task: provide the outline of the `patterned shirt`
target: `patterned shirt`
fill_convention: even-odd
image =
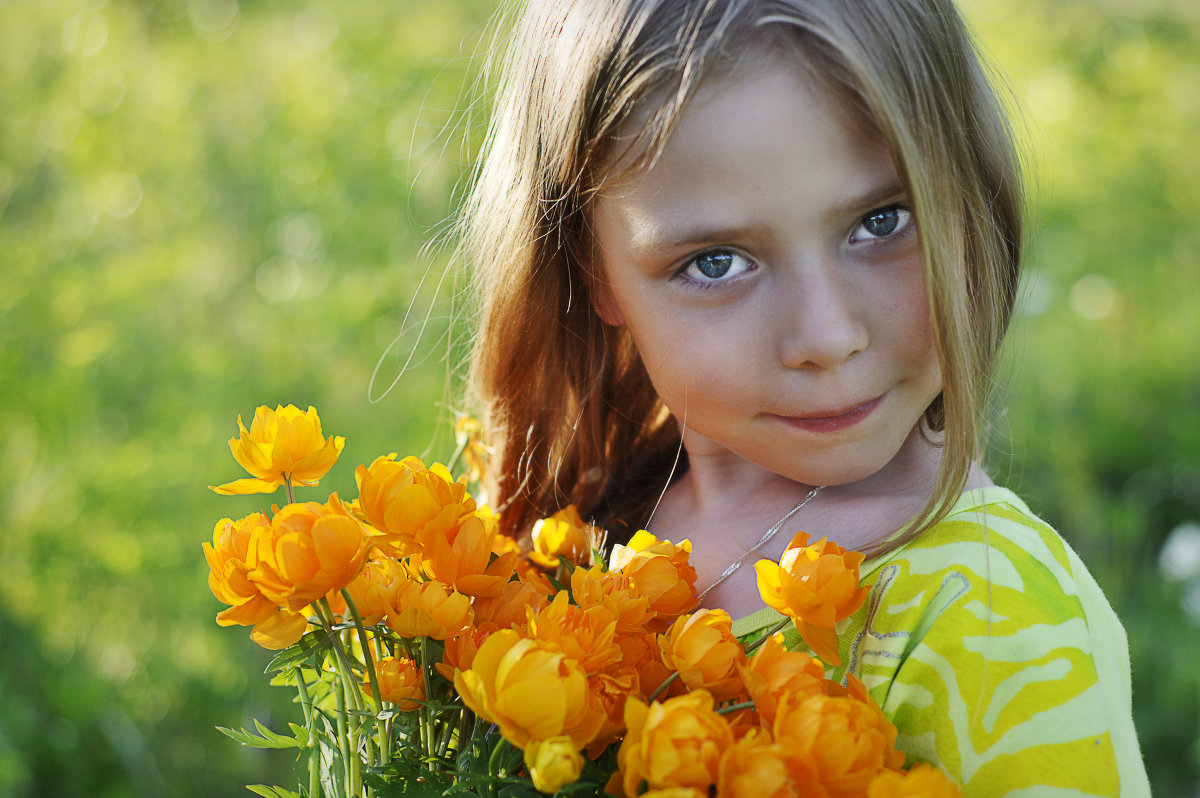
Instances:
[[[903,547],[862,564],[860,584],[872,586],[865,605],[838,627],[842,665],[831,676],[855,673],[899,730],[898,746],[913,760],[934,761],[961,783],[965,796],[1148,796],[1150,792],[1132,721],[1129,659],[1125,631],[1086,567],[1056,532],[1036,517],[1015,494],[997,486],[964,492],[946,519]],[[735,635],[750,636],[783,617],[767,607],[734,623]]]

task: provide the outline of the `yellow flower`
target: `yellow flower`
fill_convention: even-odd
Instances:
[[[235,522],[228,518],[222,519],[215,524],[212,544],[202,543],[203,552],[210,568],[209,581],[210,589],[219,600],[231,606],[217,615],[217,623],[223,626],[236,625],[254,625],[272,615],[279,605],[264,596],[257,585],[248,578],[250,553],[255,536],[270,530],[270,520],[262,513],[255,513]]]
[[[825,692],[828,684],[822,664],[804,652],[787,650],[783,644],[783,635],[779,633],[766,640],[755,653],[748,664],[739,668],[751,700],[755,703],[755,710],[764,725],[769,727],[774,721],[779,696],[785,693],[799,693],[815,695]]]
[[[454,481],[445,467],[438,463],[427,469],[419,458],[407,457],[399,462],[394,454],[375,459],[370,467],[360,466],[355,470],[359,490],[358,507],[370,525],[380,533],[375,542],[386,552],[394,556],[420,554],[426,540],[457,525],[463,517],[476,511],[476,501],[469,495],[464,480]]]
[[[291,504],[279,510],[272,520],[270,532],[256,536],[249,577],[270,600],[291,611],[298,611],[330,593],[347,586],[361,571],[371,547],[370,538],[360,523],[348,513],[335,492],[324,506],[315,502]]]
[[[677,545],[667,541],[662,541],[646,530],[636,532],[627,545],[615,545],[610,559],[610,570],[619,572],[629,577],[636,586],[639,593],[650,600],[650,608],[660,616],[650,622],[650,628],[656,631],[663,631],[679,616],[694,609],[698,603],[695,587],[696,572],[689,562],[691,544],[686,539]]]
[[[470,598],[437,581],[421,582],[407,578],[396,581],[391,587],[386,623],[399,635],[406,638],[426,637],[441,640],[462,634],[469,629],[473,617]]]
[[[819,782],[832,798],[863,797],[872,778],[881,770],[898,768],[903,765],[904,755],[895,748],[897,731],[876,705],[851,696],[814,695],[784,694],[780,701],[773,727],[774,739],[813,769]]]
[[[255,624],[250,633],[251,640],[264,648],[275,650],[286,648],[299,641],[308,627],[308,619],[304,613],[290,611],[284,608],[278,608],[269,616]]]
[[[524,761],[528,769],[535,788],[544,793],[553,794],[563,787],[578,780],[581,773],[584,761],[579,749],[568,736],[558,736],[547,739],[531,741],[524,749]]]
[[[717,782],[721,757],[734,740],[728,721],[714,710],[712,696],[707,691],[698,690],[648,706],[634,697],[627,701],[625,710],[626,734],[618,753],[624,795],[630,798],[638,795],[643,782],[650,791],[666,788],[691,788],[706,791]]]
[[[514,573],[519,555],[515,550],[493,557],[497,528],[493,517],[470,514],[451,524],[431,526],[424,531],[421,563],[424,573],[468,595],[479,597],[492,597],[500,595]]]
[[[574,600],[580,607],[603,606],[617,619],[616,631],[620,635],[635,635],[645,632],[647,621],[654,616],[649,599],[640,595],[633,580],[624,574],[605,571],[600,564],[587,568],[576,568],[571,575],[571,590]]]
[[[882,771],[869,784],[866,798],[960,798],[961,788],[942,771],[929,763],[919,763],[907,772],[888,770]]]
[[[456,444],[462,448],[462,461],[467,469],[466,477],[470,483],[479,483],[485,475],[490,457],[490,452],[483,440],[483,428],[480,420],[472,416],[464,414],[458,417],[455,427]]]
[[[679,672],[681,681],[691,690],[706,689],[720,703],[745,695],[745,688],[738,668],[746,664],[745,651],[732,632],[732,619],[726,611],[717,609],[700,609],[694,613],[679,617],[664,636],[660,638],[664,665]]]
[[[565,509],[535,523],[532,529],[533,550],[529,554],[530,559],[544,568],[556,568],[561,557],[574,565],[582,565],[590,561],[593,547],[598,543],[598,533],[595,527],[583,521],[574,505],[568,505]]]
[[[548,606],[527,610],[527,635],[549,648],[560,651],[578,663],[589,675],[601,672],[609,665],[619,662],[622,650],[614,643],[616,620],[606,608],[597,606],[587,609],[571,604],[569,594],[562,590]]]
[[[835,666],[842,662],[837,648],[836,624],[854,613],[866,598],[869,589],[859,586],[859,566],[864,559],[860,552],[849,552],[824,538],[810,545],[808,534],[800,532],[792,540],[778,563],[763,559],[755,563],[761,597],[768,606],[792,618],[799,633],[811,650],[827,664]]]
[[[394,703],[399,711],[406,712],[419,708],[426,697],[422,671],[411,659],[388,657],[375,664],[379,692],[382,700]],[[373,695],[370,684],[369,675],[364,679],[363,690],[368,696]]]
[[[322,437],[321,422],[314,407],[303,412],[293,405],[278,406],[273,410],[266,406],[257,407],[250,429],[246,429],[240,416],[238,420],[240,436],[228,441],[234,458],[254,478],[237,480],[211,489],[220,494],[229,495],[273,492],[290,477],[294,484],[312,486],[332,468],[344,447],[344,438],[331,436],[327,438]]]
[[[454,679],[455,689],[469,708],[486,721],[498,724],[502,736],[521,749],[534,740],[546,740],[561,736],[568,737],[577,748],[582,749],[595,737],[605,720],[604,712],[592,699],[585,674],[576,663],[557,651],[550,650],[512,630],[500,630],[489,637],[480,647],[469,670],[456,672]]]
[[[271,534],[271,522],[263,513],[256,513],[236,521],[224,518],[215,525],[213,544],[203,543],[202,547],[210,568],[209,584],[215,596],[230,607],[217,615],[217,623],[222,626],[237,625],[252,626],[251,640],[266,648],[276,650],[290,646],[301,638],[308,626],[306,615],[293,610],[280,608],[278,602],[264,595],[252,578],[250,561],[258,539]]]

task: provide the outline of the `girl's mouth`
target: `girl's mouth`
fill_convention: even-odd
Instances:
[[[799,417],[780,416],[781,420],[789,426],[816,433],[826,433],[839,431],[854,426],[865,419],[881,404],[886,394],[877,397],[863,404],[844,411],[834,411],[827,414]]]

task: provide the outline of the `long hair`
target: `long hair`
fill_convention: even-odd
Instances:
[[[537,519],[571,503],[592,514],[622,515],[636,527],[645,521],[680,444],[678,428],[658,399],[627,332],[604,324],[593,309],[591,292],[599,277],[588,230],[590,202],[612,181],[653,161],[701,83],[754,48],[780,45],[887,143],[921,231],[925,277],[943,389],[922,420],[943,447],[941,472],[926,508],[885,548],[896,547],[945,515],[982,447],[982,414],[998,352],[1012,313],[1020,260],[1022,204],[1020,169],[1006,121],[970,36],[950,0],[529,0],[518,17],[473,192],[463,209],[463,253],[474,268],[479,314],[470,378],[496,453],[492,484],[504,531],[518,535]]]

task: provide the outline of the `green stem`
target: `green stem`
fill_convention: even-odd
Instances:
[[[426,751],[428,756],[432,758],[435,753],[436,739],[434,712],[432,708],[432,691],[430,675],[430,669],[428,663],[428,638],[421,637],[421,659],[420,666],[423,678],[426,700],[425,705],[422,709],[423,724],[427,727],[426,743],[427,747]]]
[[[326,598],[322,597],[315,605],[318,617],[330,639],[340,666],[337,670],[342,689],[340,696],[344,694],[346,702],[356,710],[365,712],[365,706],[357,684],[353,680],[353,672],[341,637],[333,628],[333,614]],[[353,747],[355,752],[355,763],[358,763],[357,742],[362,721],[355,719],[355,727],[351,730]],[[374,745],[369,734],[366,739],[368,764],[374,763]],[[345,708],[339,708],[339,712],[345,712]]]
[[[649,697],[647,703],[653,703],[672,683],[678,679],[680,675],[678,671],[674,671]]]
[[[355,795],[352,783],[352,761],[357,761],[358,757],[355,751],[352,756],[350,736],[347,721],[347,713],[345,699],[345,684],[340,682],[334,685],[334,691],[337,703],[337,710],[338,744],[343,764],[344,786],[347,798]]]
[[[449,472],[453,475],[454,471],[458,464],[462,456],[470,442],[470,438],[468,435],[462,443],[458,445],[446,467]]]
[[[782,630],[793,621],[789,618],[785,618],[769,629],[758,638],[746,647],[746,654],[750,655],[764,644],[766,640],[778,632]]]
[[[489,778],[489,792],[494,798],[497,794],[497,784],[500,774],[500,767],[503,753],[508,746],[507,741],[501,736],[489,758],[488,770]]]
[[[466,707],[463,707],[460,712],[457,728],[457,745],[455,754],[463,750],[465,742],[468,738],[466,737],[469,711]]]
[[[285,475],[284,483],[289,503],[292,504],[296,503],[296,500],[291,473]]]
[[[379,719],[378,715],[383,709],[383,704],[378,684],[377,674],[369,641],[359,613],[349,591],[343,588],[341,594],[346,602],[349,615],[353,618],[363,652],[370,685],[375,704],[375,722],[380,750],[380,764],[385,765],[390,761],[390,743],[386,735],[387,730],[385,722]]]
[[[456,728],[455,724],[451,722],[445,722],[441,738],[438,742],[436,749],[436,754],[439,759],[445,759]]]
[[[300,701],[309,735],[309,796],[318,796],[320,781],[320,756],[319,733],[313,715],[312,701],[308,693],[302,669],[298,668],[296,677]]]
[[[746,709],[752,709],[756,706],[753,701],[748,701],[727,706],[716,710],[717,714],[724,715],[729,714]]]

